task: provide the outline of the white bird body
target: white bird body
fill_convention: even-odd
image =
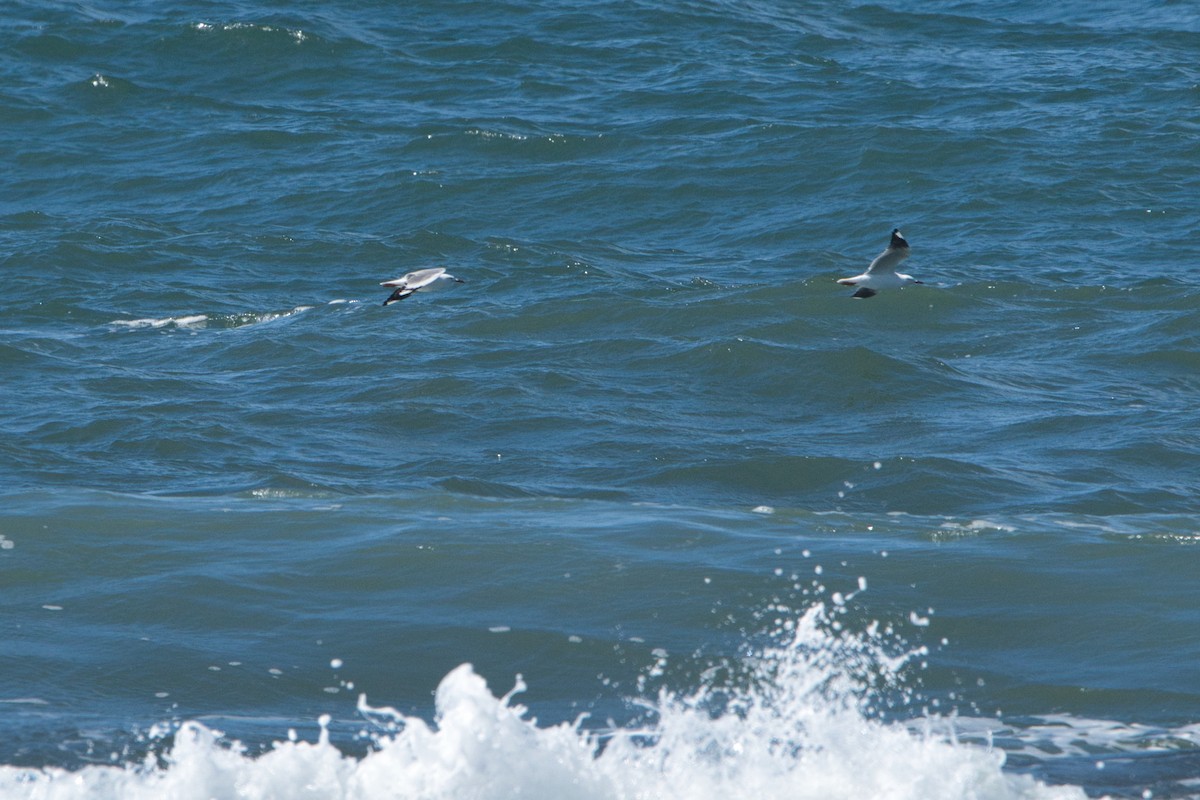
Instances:
[[[909,275],[897,272],[896,268],[909,254],[909,244],[898,229],[893,229],[888,247],[874,259],[863,274],[848,278],[838,279],[838,284],[859,287],[852,297],[865,298],[873,296],[881,289],[898,288],[910,283],[922,283]]]
[[[384,306],[403,299],[420,290],[426,288],[440,280],[449,280],[460,283],[465,281],[447,273],[446,268],[436,267],[413,271],[399,278],[383,282],[379,285],[396,289],[383,303]]]

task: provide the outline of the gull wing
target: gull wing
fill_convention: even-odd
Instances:
[[[445,267],[437,267],[423,269],[408,273],[405,277],[406,285],[415,289],[423,287],[431,283],[441,277],[446,271]]]
[[[889,246],[872,261],[866,272],[868,274],[880,272],[894,271],[899,264],[909,256],[909,245],[898,229],[893,229]]]
[[[405,299],[415,293],[417,289],[402,287],[396,289],[388,298],[383,301],[383,306],[386,306],[394,302]]]

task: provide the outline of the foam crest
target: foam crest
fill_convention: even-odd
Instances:
[[[315,307],[302,305],[286,311],[266,312],[249,312],[231,315],[226,318],[226,327],[241,327],[273,322],[277,320],[289,318],[310,310]]]
[[[644,703],[651,723],[601,732],[585,730],[583,721],[542,726],[514,699],[526,687],[519,677],[511,692],[498,698],[468,663],[446,674],[436,691],[436,714],[432,723],[386,707],[373,707],[361,696],[358,709],[367,722],[374,748],[361,760],[345,755],[330,743],[326,716],[317,742],[280,741],[264,754],[253,758],[239,745],[223,745],[221,734],[193,721],[178,726],[171,751],[130,766],[90,766],[76,772],[0,768],[0,796],[37,798],[262,798],[475,798],[479,800],[556,797],[590,800],[649,798],[754,798],[884,798],[921,800],[1084,798],[1077,787],[1049,787],[1029,777],[1003,772],[1004,754],[990,747],[958,743],[952,732],[882,721],[875,709],[891,691],[901,686],[901,673],[909,659],[923,656],[924,648],[889,653],[894,637],[872,625],[862,634],[834,633],[842,606],[817,604],[795,618],[781,617],[771,645],[731,663],[714,666],[700,688],[686,695],[665,690]]]
[[[660,722],[644,736],[653,746],[640,746],[638,736],[620,732],[598,760],[615,776],[626,773],[632,765],[640,776],[653,775],[660,785],[645,795],[634,785],[625,796],[788,798],[1046,798],[1083,797],[1079,789],[1055,789],[1002,771],[1004,753],[988,748],[957,744],[950,729],[936,734],[931,723],[916,732],[903,724],[881,722],[875,715],[893,691],[906,703],[914,698],[900,687],[903,667],[912,658],[926,655],[923,647],[893,656],[875,623],[863,634],[831,635],[841,604],[830,613],[819,603],[793,621],[783,621],[775,636],[782,642],[746,659],[751,682],[743,690],[707,685],[686,698],[663,692],[656,703]]]
[[[196,22],[191,25],[192,29],[203,33],[222,32],[243,32],[269,34],[281,33],[285,34],[297,44],[302,44],[310,38],[303,30],[266,25],[238,22],[221,24],[206,22]]]
[[[179,317],[147,318],[128,320],[113,320],[110,324],[116,326],[134,329],[139,328],[160,328],[171,326],[182,328],[193,328],[204,327],[209,319],[207,315],[199,314]]]
[[[169,327],[193,330],[205,328],[237,328],[262,324],[293,317],[313,309],[311,305],[300,305],[289,310],[261,312],[247,312],[235,314],[210,316],[205,314],[186,315],[177,317],[147,318],[128,320],[113,320],[109,324],[119,328],[138,329],[149,328],[156,329]],[[329,305],[339,304],[347,301],[333,301]]]

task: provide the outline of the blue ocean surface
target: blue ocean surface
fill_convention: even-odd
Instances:
[[[1107,2],[643,0],[287,4],[258,0],[77,3],[15,1],[0,18],[0,798],[162,798],[1186,798],[1200,794],[1200,9],[1182,0]],[[835,280],[861,273],[896,227],[912,245],[904,270],[923,282],[860,300]],[[385,307],[386,280],[438,265],[457,276]]]

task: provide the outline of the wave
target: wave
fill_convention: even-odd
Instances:
[[[154,328],[172,328],[193,330],[207,328],[237,328],[271,322],[293,317],[316,307],[311,305],[302,305],[283,311],[251,312],[215,315],[203,314],[111,320],[108,325],[118,328],[133,329]],[[358,300],[335,299],[327,302],[326,305],[333,306],[359,304]]]
[[[203,314],[197,314],[178,317],[144,318],[129,320],[113,320],[109,324],[115,326],[133,329],[140,328],[162,328],[166,327],[187,328],[205,327],[210,317]]]
[[[834,593],[800,613],[781,605],[767,609],[776,619],[769,644],[734,663],[713,665],[693,692],[660,691],[655,699],[634,701],[645,709],[641,721],[622,728],[589,729],[586,714],[571,723],[541,726],[515,698],[526,688],[519,675],[512,690],[497,697],[468,663],[451,670],[439,683],[433,723],[388,707],[373,707],[360,695],[358,739],[369,742],[365,757],[347,755],[330,741],[331,718],[323,715],[317,742],[301,741],[293,730],[260,755],[196,720],[156,728],[150,735],[163,748],[134,763],[88,766],[78,770],[0,767],[0,793],[6,797],[107,798],[499,798],[532,797],[607,798],[872,798],[957,799],[1083,798],[1081,789],[1052,785],[1004,769],[1005,753],[986,742],[960,742],[951,719],[931,717],[886,721],[883,711],[896,702],[909,707],[919,700],[906,685],[906,671],[928,653],[925,647],[907,645],[896,630],[873,622],[856,634],[844,629],[840,620],[855,593]],[[668,654],[657,650],[658,661],[641,682],[643,686],[663,672]]]

